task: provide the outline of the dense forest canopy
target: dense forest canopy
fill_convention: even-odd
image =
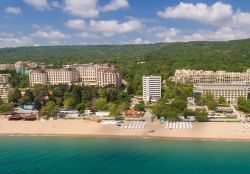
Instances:
[[[12,63],[19,60],[27,60],[43,62],[47,64],[57,64],[55,65],[74,63],[90,63],[88,62],[100,63],[107,62],[117,64],[131,64],[143,61],[148,62],[154,61],[163,63],[172,68],[182,68],[205,69],[218,70],[220,69],[230,71],[242,71],[249,67],[250,67],[250,39],[241,40],[222,42],[199,42],[177,43],[165,43],[142,45],[126,45],[80,46],[59,46],[37,47],[4,48],[0,50],[0,63]]]
[[[20,60],[25,62],[26,60],[33,61],[42,62],[48,65],[60,66],[64,64],[83,63],[107,63],[114,64],[120,71],[123,77],[128,83],[128,92],[132,94],[142,94],[141,80],[142,76],[151,74],[156,75],[161,75],[165,80],[174,73],[175,69],[184,68],[210,70],[240,71],[244,71],[250,67],[250,39],[246,39],[244,40],[239,40],[223,42],[198,42],[176,43],[165,43],[142,45],[106,45],[72,46],[59,46],[37,47],[4,48],[0,50],[0,63],[13,63]]]

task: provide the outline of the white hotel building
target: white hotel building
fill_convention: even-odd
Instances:
[[[216,100],[218,100],[220,96],[224,96],[228,104],[237,105],[237,101],[238,97],[242,96],[248,99],[250,91],[250,70],[246,70],[248,71],[242,73],[238,72],[213,71],[191,70],[187,70],[183,69],[185,70],[176,70],[174,77],[170,77],[170,80],[180,83],[185,83],[183,84],[189,83],[194,84],[194,94],[197,95],[204,95],[208,93],[209,93],[213,94]]]
[[[0,74],[0,97],[3,102],[7,103],[8,101],[8,95],[9,95],[11,91],[11,87],[9,83],[9,78],[12,76],[9,74]]]
[[[232,83],[211,83],[195,84],[194,87],[194,94],[197,95],[205,95],[208,93],[210,93],[214,95],[215,100],[218,100],[220,96],[224,96],[228,104],[237,105],[237,101],[238,97],[242,96],[246,98],[247,99],[250,92],[250,86],[247,84],[243,82],[234,82]]]
[[[110,85],[115,85],[113,86],[119,87],[121,84],[121,80],[120,73],[112,66],[110,66],[106,64],[77,64],[75,65],[70,65],[66,67],[68,68],[53,69],[39,70],[34,70],[30,72],[29,77],[30,82],[30,86],[34,86],[36,84],[48,85],[50,84],[54,85],[61,84],[67,84],[69,85],[76,84],[88,86],[97,86],[102,87]]]
[[[172,77],[170,77],[170,81],[171,80],[177,83],[177,82],[182,83],[194,83],[192,84],[201,83],[222,83],[241,82],[245,82],[248,84],[250,84],[250,69],[245,72],[241,73],[242,72],[234,72],[216,71],[217,72],[212,71],[194,70],[183,69],[181,70],[176,70],[175,75]]]
[[[143,76],[143,98],[144,102],[155,101],[161,98],[161,76]]]

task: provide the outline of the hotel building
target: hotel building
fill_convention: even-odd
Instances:
[[[75,83],[81,85],[105,87],[103,86],[113,85],[117,87],[121,86],[121,78],[119,72],[112,66],[105,64],[97,65],[99,64],[77,64],[73,65],[70,65],[65,68],[55,69],[48,69],[41,71],[40,69],[39,71],[35,70],[31,72],[30,72],[29,76],[30,80],[30,86],[34,86],[36,84],[40,84],[45,85],[50,84],[54,85],[61,84],[66,84],[71,85]]]
[[[12,64],[0,64],[0,71],[9,70],[14,70],[15,68],[16,67]]]
[[[47,85],[48,81],[48,76],[46,71],[44,70],[32,70],[29,74],[29,78],[30,86],[33,87],[35,85],[39,84],[43,85]]]
[[[99,87],[104,87],[110,85],[112,85],[118,87],[121,85],[121,78],[119,72],[113,67],[102,67],[98,69],[97,74],[97,82]]]
[[[8,96],[10,93],[11,87],[9,83],[9,78],[12,76],[9,74],[0,74],[0,97],[3,102],[7,103],[8,101]]]
[[[177,82],[186,84],[187,83],[194,83],[192,84],[201,83],[224,83],[241,82],[245,82],[248,84],[250,84],[250,70],[246,70],[248,71],[242,73],[238,72],[234,72],[216,71],[217,72],[212,71],[192,70],[188,70],[182,69],[184,70],[176,70],[175,75],[172,77],[170,77],[170,81],[171,80],[177,83]]]
[[[161,98],[161,76],[143,76],[143,98],[144,102],[155,101]]]
[[[204,83],[200,84],[198,83],[194,85],[194,95],[205,95],[209,93],[214,95],[215,100],[218,100],[220,96],[224,96],[228,104],[237,105],[237,101],[238,97],[242,96],[246,98],[247,99],[249,98],[250,88],[250,86],[244,82],[235,82],[231,83]]]
[[[54,85],[63,84],[71,85],[78,82],[79,81],[79,77],[78,72],[76,69],[72,68],[62,68],[58,69],[47,69],[46,71],[48,75],[48,84]]]

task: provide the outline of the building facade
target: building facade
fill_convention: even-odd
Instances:
[[[98,85],[97,80],[98,76],[97,78],[97,72],[100,66],[101,65],[95,64],[80,64],[76,65],[74,65],[70,66],[73,67],[77,69],[79,73],[79,81],[82,85],[89,86],[96,86]]]
[[[71,85],[79,82],[79,75],[77,70],[73,68],[62,68],[58,69],[48,69],[46,70],[48,77],[48,84],[54,85],[63,84]]]
[[[99,69],[98,68],[97,77],[97,82],[99,87],[104,87],[110,85],[114,85],[112,86],[119,87],[121,84],[121,78],[119,72],[113,67],[103,68],[103,67]]]
[[[8,101],[8,95],[9,95],[11,91],[11,87],[9,83],[9,80],[11,76],[10,74],[0,74],[0,97],[3,102],[7,103]]]
[[[71,85],[75,83],[76,84],[87,86],[95,86],[104,87],[109,85],[113,85],[117,87],[121,86],[121,78],[120,74],[117,70],[117,69],[112,66],[106,65],[108,64],[76,64],[74,65],[70,65],[64,68],[56,69],[35,70],[29,73],[30,82],[30,86],[34,86],[36,84],[48,85],[51,84],[51,85],[66,84]]]
[[[14,70],[15,68],[14,64],[0,64],[0,71],[9,70]]]
[[[171,82],[172,81],[186,84],[187,83],[194,83],[192,84],[201,83],[224,83],[241,82],[245,82],[248,84],[250,84],[250,70],[246,70],[248,71],[242,73],[238,72],[234,72],[216,71],[217,72],[212,71],[194,70],[188,70],[185,69],[181,70],[176,70],[175,75],[172,77],[170,77]]]
[[[205,95],[209,93],[213,95],[216,101],[217,100],[218,100],[220,96],[226,97],[225,98],[228,104],[237,105],[237,98],[241,96],[246,98],[247,100],[250,92],[250,88],[248,84],[243,82],[234,82],[232,83],[204,83],[200,84],[198,83],[194,85],[194,95]]]
[[[29,74],[29,78],[30,86],[33,87],[35,85],[41,84],[42,85],[47,85],[48,81],[48,75],[46,71],[44,70],[32,70]]]
[[[143,76],[143,98],[144,102],[155,101],[161,98],[161,76]]]

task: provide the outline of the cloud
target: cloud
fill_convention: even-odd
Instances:
[[[22,11],[20,7],[6,7],[5,9],[5,13],[11,14],[15,14],[16,15],[22,13]]]
[[[130,43],[135,44],[147,44],[152,43],[150,41],[141,39],[142,38],[136,38],[135,40]]]
[[[34,7],[38,10],[42,11],[50,8],[49,4],[47,0],[23,0],[23,2]]]
[[[223,21],[227,20],[232,16],[233,12],[232,6],[228,4],[224,4],[220,2],[216,2],[216,3],[210,6],[206,4],[202,3],[193,4],[191,3],[185,3],[181,2],[181,3],[174,7],[168,7],[163,11],[159,11],[157,12],[158,16],[162,17],[162,18],[183,19],[191,20],[202,23],[216,24]]]
[[[78,30],[83,30],[86,26],[85,21],[81,19],[76,19],[72,20],[69,20],[65,25],[69,28],[75,29]]]
[[[0,32],[0,48],[10,47],[14,47],[29,46],[34,46],[33,40],[30,38],[25,36],[21,36],[10,33],[2,32]]]
[[[30,35],[34,38],[44,39],[49,40],[53,40],[53,41],[57,40],[61,40],[70,38],[70,36],[66,34],[61,32],[61,31],[54,30],[46,31],[39,30],[39,31],[33,33]]]
[[[143,26],[143,24],[138,20],[130,20],[126,22],[122,23],[117,22],[119,21],[113,20],[106,20],[99,21],[91,20],[90,23],[89,28],[90,26],[91,31],[100,32],[105,36],[108,37],[110,37],[116,34],[120,34],[125,33],[136,31],[142,28]]]
[[[235,28],[241,28],[250,27],[250,13],[244,12],[239,12],[241,11],[237,12],[232,16],[231,22],[230,20],[229,25],[230,25]]]
[[[89,32],[83,31],[85,32],[80,32],[82,33],[75,35],[78,37],[88,39],[98,39],[101,37],[97,35]]]
[[[97,7],[97,4],[98,0],[65,0],[65,2],[64,11],[72,15],[81,17],[86,18],[94,18],[98,16],[99,16],[99,11]]]
[[[107,11],[114,11],[119,9],[123,9],[129,7],[129,4],[127,0],[111,0],[110,3],[106,4],[102,9],[102,11],[106,12]]]
[[[62,8],[62,4],[58,1],[52,1],[51,4],[52,7],[57,8]]]
[[[192,32],[188,33],[184,30],[173,28],[156,27],[156,28],[149,29],[149,34],[151,35],[156,32],[155,37],[158,38],[155,42],[179,42],[200,41],[224,41],[231,40],[242,39],[250,37],[250,31],[246,31],[239,29],[234,29],[230,27],[221,27],[213,31],[209,30],[193,30]]]

